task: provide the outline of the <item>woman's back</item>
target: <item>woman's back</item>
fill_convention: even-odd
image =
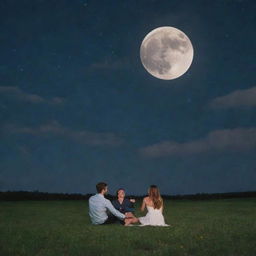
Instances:
[[[162,207],[158,209],[153,207],[152,205],[146,204],[147,212],[146,216],[142,217],[139,218],[139,220],[142,225],[143,226],[147,225],[158,226],[169,226],[165,224],[164,218],[162,212]]]
[[[149,197],[146,197],[144,198],[146,206],[149,206],[154,208],[155,209],[159,209],[163,207],[163,202],[161,198],[158,199],[157,203],[153,203],[155,202]],[[155,205],[156,204],[158,205]]]
[[[148,196],[143,199],[143,202],[141,207],[141,211],[145,211],[144,210],[146,206],[148,212],[147,212],[146,216],[142,217],[139,218],[139,222],[143,225],[142,226],[146,225],[159,226],[169,226],[165,224],[164,218],[162,213],[163,209],[163,201],[160,194],[159,190],[156,185],[151,185],[148,191]]]

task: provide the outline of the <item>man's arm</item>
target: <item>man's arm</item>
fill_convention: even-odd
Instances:
[[[106,199],[106,207],[112,214],[121,219],[124,219],[125,217],[126,216],[114,208],[110,201]]]

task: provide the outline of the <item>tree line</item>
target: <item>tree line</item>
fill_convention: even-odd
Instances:
[[[6,191],[4,192],[0,192],[0,201],[11,201],[34,200],[87,200],[94,194],[83,194],[75,193],[71,194],[67,193],[52,193],[36,191]],[[220,199],[237,198],[241,198],[256,197],[256,191],[248,191],[246,192],[240,192],[218,193],[199,193],[195,194],[175,195],[162,195],[163,199],[182,200],[201,200]],[[129,198],[142,199],[145,195],[140,196],[136,195],[128,195],[127,197]],[[117,197],[113,195],[107,195],[106,197],[111,200]]]

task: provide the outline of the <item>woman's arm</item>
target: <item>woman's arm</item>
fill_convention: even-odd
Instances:
[[[146,202],[144,201],[146,201],[144,197],[140,211],[141,210],[143,212],[145,208],[146,204]]]

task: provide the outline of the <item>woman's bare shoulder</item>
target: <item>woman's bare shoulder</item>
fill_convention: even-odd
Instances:
[[[144,201],[146,202],[149,201],[149,197],[147,196],[148,197],[144,197],[143,200]]]
[[[145,196],[144,201],[146,204],[147,205],[152,206],[153,203],[150,197],[146,197]]]

